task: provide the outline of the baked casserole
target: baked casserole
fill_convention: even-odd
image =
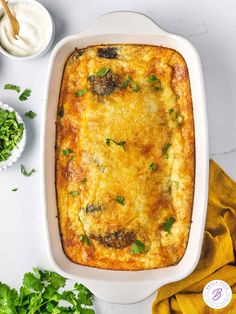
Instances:
[[[63,248],[68,258],[75,263],[99,268],[119,270],[132,270],[151,269],[169,266],[178,263],[183,256],[186,248],[190,227],[194,185],[194,131],[191,92],[187,66],[182,56],[176,50],[155,46],[127,44],[93,46],[83,49],[75,49],[66,62],[62,80],[57,119],[56,152],[56,185],[59,222]]]

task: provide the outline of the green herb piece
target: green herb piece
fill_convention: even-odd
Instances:
[[[130,88],[131,86],[132,91],[137,92],[141,89],[140,88],[138,84],[132,80],[130,83]]]
[[[73,155],[67,159],[69,160],[67,161],[72,161],[76,156],[75,154]]]
[[[70,191],[69,194],[74,197],[78,196],[79,194],[80,196],[80,192],[76,191]]]
[[[13,188],[12,191],[15,192],[19,189],[17,188]]]
[[[26,169],[23,164],[22,166],[21,164],[20,170],[21,168],[21,173],[25,176],[29,177],[30,176],[34,173],[37,171],[33,168],[32,170],[28,171]]]
[[[131,249],[131,253],[136,254],[146,253],[147,251],[146,247],[145,246],[141,241],[137,240],[132,244]]]
[[[81,235],[80,239],[82,239],[80,240],[86,244],[86,245],[90,246],[91,242],[90,244],[90,239],[85,235]]]
[[[82,179],[81,182],[84,186],[87,182],[87,178],[86,177]]]
[[[176,94],[176,98],[177,100],[180,99],[180,95]]]
[[[172,144],[168,143],[164,145],[166,146],[163,147],[162,153],[163,155],[167,160],[169,158],[168,151],[171,146],[171,145]]]
[[[125,205],[125,198],[122,196],[117,196],[115,200],[116,200],[116,202],[123,206]]]
[[[88,91],[87,89],[80,89],[82,90],[77,90],[79,91],[75,92],[75,96],[80,97],[86,94]]]
[[[9,84],[5,84],[4,89],[9,90],[13,90],[17,92],[18,94],[20,91],[20,87],[16,85]]]
[[[24,101],[26,101],[31,94],[31,90],[29,89],[25,89],[21,95],[19,96],[19,100]]]
[[[111,70],[109,68],[103,67],[102,68],[94,74],[99,77],[103,77]]]
[[[158,91],[162,90],[161,83],[161,82],[155,75],[151,75],[147,78],[147,82],[152,84],[155,83],[154,89]]]
[[[182,115],[181,115],[176,111],[172,108],[168,110],[169,114],[169,115],[171,119],[171,120],[176,121],[177,125],[180,127],[182,124],[184,119]]]
[[[157,164],[155,163],[151,163],[149,166],[150,171],[152,171],[153,172],[157,170]]]
[[[62,151],[64,156],[66,156],[73,152],[72,149],[68,148],[69,149],[65,149]]]
[[[121,89],[124,89],[129,86],[131,87],[132,91],[137,92],[140,90],[140,89],[139,85],[135,82],[133,81],[135,80],[131,79],[133,78],[128,75],[125,80],[121,87]]]
[[[129,84],[132,80],[132,78],[128,75],[121,87],[121,89],[125,89]]]
[[[147,82],[150,83],[154,82],[158,80],[156,76],[155,75],[151,75],[147,78]]]
[[[110,146],[111,142],[115,143],[116,145],[121,146],[124,150],[125,151],[126,151],[125,146],[126,142],[125,141],[121,141],[119,142],[112,140],[114,139],[107,138],[106,141],[106,145],[109,146]]]
[[[36,113],[30,110],[31,111],[26,112],[25,115],[27,117],[31,119],[33,119],[38,115]]]
[[[48,313],[57,314],[64,314],[68,313],[73,314],[96,314],[92,308],[93,302],[91,292],[86,287],[81,284],[75,283],[73,289],[69,290],[62,289],[66,284],[66,279],[55,272],[34,268],[32,272],[29,272],[24,275],[23,283],[18,293],[16,289],[12,289],[7,285],[0,282],[0,313],[11,314],[50,314]],[[68,306],[64,306],[66,302]]]
[[[14,149],[21,140],[23,136],[24,128],[23,123],[19,123],[17,120],[15,111],[11,111],[5,110],[0,108],[0,161],[3,161],[8,159],[11,155],[12,150]]]
[[[167,232],[169,234],[173,225],[176,220],[174,217],[169,217],[165,223],[163,223],[162,228],[163,226],[163,230]]]

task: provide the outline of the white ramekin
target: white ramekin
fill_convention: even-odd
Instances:
[[[1,45],[1,42],[0,45],[0,53],[12,59],[19,60],[29,60],[41,57],[50,49],[53,43],[55,36],[55,27],[53,19],[50,13],[49,12],[42,4],[35,0],[9,0],[8,3],[11,4],[22,2],[25,3],[30,3],[36,6],[40,9],[44,11],[44,13],[48,16],[50,21],[50,25],[48,31],[50,34],[48,41],[46,41],[44,47],[33,55],[25,56],[16,56],[11,54],[5,50],[4,49]],[[0,8],[0,17],[2,16],[3,12],[3,10],[1,6]]]
[[[19,159],[23,152],[26,142],[26,130],[25,125],[21,117],[16,111],[16,110],[11,107],[8,105],[1,102],[0,103],[0,108],[6,110],[10,111],[10,112],[14,111],[16,114],[16,118],[18,123],[22,123],[24,127],[23,135],[22,138],[15,148],[11,151],[11,155],[7,160],[3,161],[0,162],[0,172],[6,169],[12,165]]]

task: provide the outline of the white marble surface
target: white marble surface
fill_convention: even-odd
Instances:
[[[68,34],[78,32],[83,29],[104,13],[116,10],[131,10],[144,13],[149,16],[168,31],[182,35],[191,41],[197,47],[202,59],[205,79],[209,124],[210,146],[211,157],[217,161],[230,175],[236,179],[236,81],[236,43],[235,39],[236,21],[235,17],[236,5],[235,0],[216,1],[212,0],[145,0],[102,0],[98,1],[66,0],[42,0],[41,2],[46,5],[54,17],[56,26],[56,42]],[[12,167],[0,175],[0,280],[14,286],[18,287],[24,272],[28,271],[34,266],[45,268],[50,267],[45,250],[44,236],[42,232],[41,207],[41,193],[39,187],[40,168],[39,151],[39,132],[41,125],[41,111],[45,78],[50,52],[44,58],[34,61],[22,62],[10,60],[0,55],[0,100],[10,104],[22,114],[30,109],[34,110],[38,115],[36,119],[31,121],[26,120],[28,135],[27,147],[21,160]],[[114,305],[95,299],[96,314],[141,314],[150,313],[152,298],[134,305]],[[23,87],[31,87],[33,96],[26,103],[19,103],[14,92],[4,91],[2,86],[6,83],[14,83]],[[21,162],[29,168],[33,167],[38,171],[32,177],[26,178],[20,174],[20,166]],[[15,187],[19,188],[17,192],[10,191]]]

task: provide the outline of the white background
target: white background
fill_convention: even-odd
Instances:
[[[213,0],[145,0],[86,0],[42,0],[53,16],[56,26],[56,38],[54,44],[67,35],[78,32],[90,25],[96,18],[105,13],[117,10],[131,10],[141,12],[149,16],[166,30],[183,36],[190,40],[197,48],[202,59],[205,81],[209,127],[211,157],[219,163],[230,175],[236,179],[236,44],[235,36],[236,26],[236,0],[217,1]],[[45,268],[50,268],[46,253],[44,236],[42,230],[41,207],[41,192],[39,187],[40,169],[39,150],[39,137],[41,125],[41,110],[44,105],[43,100],[45,81],[50,51],[46,56],[38,60],[24,62],[20,61],[14,61],[0,55],[0,100],[12,105],[22,115],[30,109],[38,113],[34,120],[25,120],[28,136],[26,149],[20,161],[11,168],[0,174],[0,281],[5,282],[12,286],[19,287],[23,273],[30,270],[34,266]],[[96,314],[145,314],[151,312],[151,305],[152,297],[145,301],[135,305],[114,305],[95,299]],[[17,100],[17,95],[12,91],[3,91],[4,83],[10,83],[19,85],[23,88],[27,87],[32,89],[32,95],[27,102],[22,103]],[[38,171],[31,178],[24,177],[20,172],[21,162],[29,169],[34,168]],[[16,193],[11,191],[15,187],[19,189]]]

